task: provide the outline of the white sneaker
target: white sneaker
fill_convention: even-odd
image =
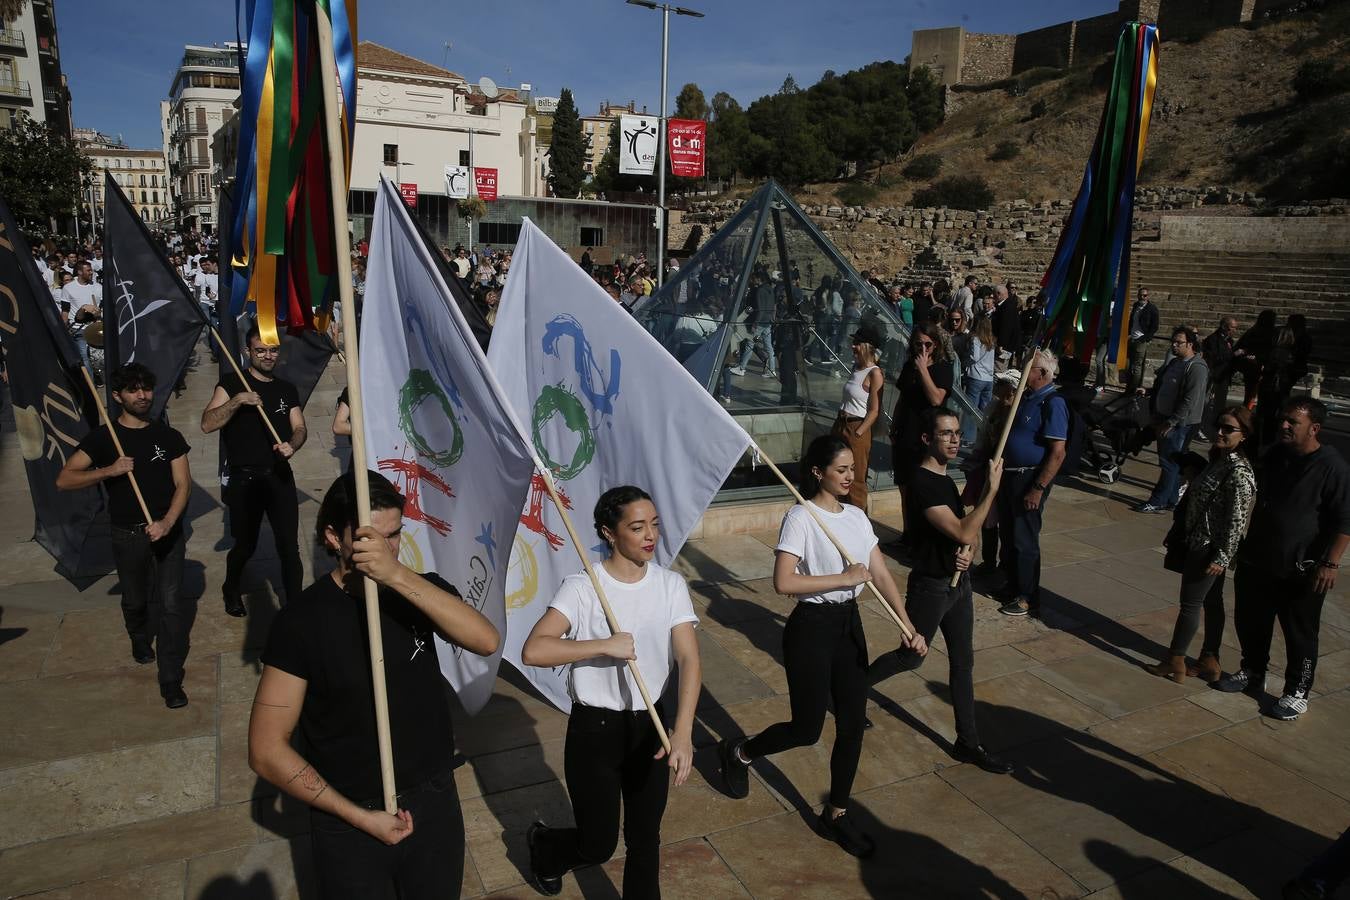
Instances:
[[[747,371],[744,367],[738,366],[729,369],[731,374],[739,377],[747,375]]]
[[[1284,721],[1292,721],[1308,710],[1308,702],[1305,696],[1298,694],[1284,694],[1274,705],[1268,713],[1269,717]]]

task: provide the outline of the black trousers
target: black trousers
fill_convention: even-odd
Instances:
[[[141,527],[112,526],[112,550],[122,592],[121,605],[126,629],[134,645],[148,647],[153,643],[156,647],[159,683],[164,684],[182,681],[197,607],[197,599],[183,597],[180,590],[186,543],[182,526],[178,525],[158,541],[152,542]]]
[[[1054,485],[1048,485],[1036,510],[1026,510],[1023,498],[1035,482],[1037,469],[1029,469],[1019,472],[1005,470],[996,501],[1000,546],[1000,565],[1009,579],[1009,587],[1016,596],[1025,597],[1033,610],[1039,609],[1041,558],[1039,539],[1042,526],[1043,512]]]
[[[390,847],[332,815],[310,808],[311,844],[320,896],[326,900],[435,900],[461,897],[464,865],[465,827],[452,769],[399,794],[398,805],[413,815],[414,833],[397,844]],[[360,804],[374,810],[382,808],[381,802]]]
[[[745,743],[743,753],[750,759],[817,743],[822,733],[827,706],[832,703],[837,732],[830,762],[831,778],[829,804],[837,809],[846,809],[860,758],[864,731],[867,685],[867,647],[859,612],[855,601],[841,604],[798,603],[789,617],[783,636],[784,661],[790,693],[791,721],[774,724]]]
[[[1219,654],[1226,618],[1223,602],[1223,591],[1227,572],[1214,576],[1207,575],[1207,569],[1213,557],[1212,551],[1188,549],[1183,569],[1179,600],[1180,608],[1170,647],[1170,655],[1185,656],[1199,628],[1203,613],[1204,631],[1202,651],[1215,655]]]
[[[1242,653],[1242,667],[1254,672],[1265,673],[1268,663],[1275,620],[1279,621],[1286,645],[1286,664],[1284,694],[1305,696],[1312,687],[1318,655],[1318,636],[1321,612],[1325,594],[1315,593],[1313,572],[1273,575],[1254,563],[1240,563],[1234,578],[1235,596],[1235,625]]]
[[[955,588],[950,585],[950,576],[934,577],[911,572],[907,582],[906,611],[917,632],[930,644],[939,629],[943,634],[949,661],[949,682],[958,742],[974,748],[980,744],[974,709],[973,672],[973,595],[969,573],[964,573]],[[874,685],[900,672],[918,669],[926,658],[908,648],[903,647],[880,656],[867,670],[868,684]]]
[[[660,897],[659,872],[660,826],[667,802],[669,780],[667,759],[654,759],[662,744],[648,712],[609,710],[574,704],[568,723],[564,767],[576,828],[548,828],[539,835],[541,873],[549,876],[560,875],[578,866],[602,864],[617,850],[621,804],[626,851],[622,896],[634,900]]]
[[[287,465],[268,469],[231,469],[229,482],[223,494],[229,511],[231,536],[234,542],[228,554],[223,591],[228,596],[237,595],[244,567],[256,550],[263,515],[269,520],[282,570],[284,602],[297,598],[301,594],[303,573],[298,544],[298,503],[293,474]]]

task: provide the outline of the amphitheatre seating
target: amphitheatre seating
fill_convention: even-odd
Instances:
[[[1146,286],[1159,306],[1161,325],[1192,324],[1206,335],[1224,314],[1236,315],[1243,330],[1252,324],[1260,310],[1273,308],[1282,323],[1287,314],[1301,312],[1307,316],[1314,343],[1312,363],[1320,367],[1329,387],[1350,377],[1350,253],[1315,252],[1301,253],[1230,250],[1219,251],[1146,243],[1132,247],[1132,286]]]

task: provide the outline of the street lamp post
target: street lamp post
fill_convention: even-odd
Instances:
[[[629,4],[662,11],[662,44],[660,90],[660,124],[658,130],[658,217],[657,280],[658,286],[664,283],[664,261],[666,246],[666,230],[667,218],[665,203],[667,100],[669,15],[672,11],[679,15],[700,18],[704,17],[703,13],[687,8],[666,3],[658,3],[653,0],[625,0]]]

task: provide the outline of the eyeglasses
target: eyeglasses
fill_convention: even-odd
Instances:
[[[940,430],[935,432],[935,436],[940,439],[947,440],[959,439],[960,435],[960,430]]]
[[[1241,430],[1239,427],[1234,425],[1220,424],[1217,428],[1218,433],[1224,435],[1230,435]]]
[[[251,352],[256,355],[263,356],[274,356],[279,355],[280,349],[279,347],[261,346],[263,347],[250,348]]]

